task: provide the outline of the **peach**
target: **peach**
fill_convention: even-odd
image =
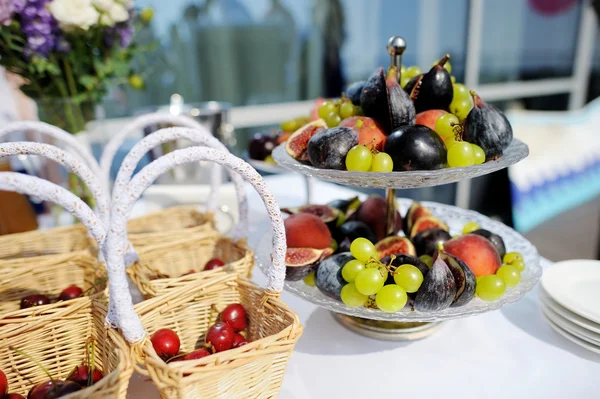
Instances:
[[[444,245],[444,251],[458,258],[467,264],[476,277],[495,274],[498,269],[501,265],[501,260],[495,248],[490,241],[483,237],[475,234],[467,234],[448,241]]]
[[[289,216],[284,222],[286,236],[287,246],[291,248],[306,248],[323,249],[331,247],[332,239],[331,233],[325,223],[318,217],[314,215],[306,213],[300,213],[298,214]]]
[[[358,144],[361,145],[367,146],[367,148],[372,149],[372,145],[376,151],[383,151],[386,139],[386,136],[381,127],[374,119],[363,116],[355,116],[344,119],[340,124],[340,126],[354,128],[358,133],[359,137]]]
[[[435,131],[435,124],[438,118],[442,115],[448,113],[447,111],[438,109],[433,109],[418,113],[416,116],[415,124],[418,124],[426,126]]]

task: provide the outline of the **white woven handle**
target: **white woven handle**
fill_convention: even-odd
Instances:
[[[35,121],[21,121],[10,123],[0,129],[0,142],[4,142],[9,134],[27,131],[31,131],[45,135],[63,143],[73,150],[84,160],[95,176],[100,179],[102,176],[99,164],[89,150],[83,145],[75,139],[73,135],[55,126],[43,122]],[[109,187],[103,185],[103,189],[108,192]]]
[[[36,196],[46,201],[52,202],[62,206],[66,210],[71,213],[87,227],[92,236],[97,242],[100,248],[104,247],[103,243],[106,237],[106,230],[103,224],[92,210],[79,198],[67,190],[55,184],[36,177],[14,172],[0,172],[0,190],[11,191],[17,192],[22,194]]]
[[[196,144],[202,145],[217,149],[225,152],[229,152],[223,144],[209,133],[207,129],[203,127],[196,129],[177,127],[173,127],[159,130],[149,135],[135,145],[125,158],[118,172],[113,189],[112,201],[115,202],[119,199],[119,193],[125,193],[127,189],[132,175],[138,163],[147,152],[159,145],[172,140],[185,139],[192,141]],[[239,221],[237,227],[234,232],[234,238],[239,239],[247,236],[248,226],[248,208],[244,182],[241,176],[233,171],[228,170],[236,191],[239,210]],[[213,182],[217,179],[220,183],[220,172],[221,168],[219,164],[219,168],[212,168],[213,176]],[[213,211],[217,206],[209,202],[208,209]],[[213,185],[211,187],[211,193],[219,189]],[[214,200],[217,198],[210,198]]]
[[[110,301],[115,304],[109,307],[116,310],[117,314],[109,314],[107,321],[112,324],[116,319],[126,339],[130,342],[139,342],[146,334],[140,320],[134,310],[127,284],[125,268],[123,259],[127,220],[135,202],[152,183],[157,178],[163,173],[178,165],[192,162],[209,161],[222,165],[238,173],[255,188],[261,197],[267,209],[273,232],[273,246],[272,265],[269,269],[268,276],[267,290],[276,293],[281,292],[285,276],[285,263],[286,243],[284,226],[280,211],[273,195],[269,192],[263,179],[249,164],[229,153],[205,147],[191,147],[184,149],[178,150],[161,157],[147,166],[134,177],[129,185],[127,195],[122,196],[112,204],[112,211],[111,228],[107,237],[106,246],[108,257],[107,267],[109,275],[110,294]]]
[[[191,128],[202,128],[201,124],[192,118],[180,115],[173,115],[166,113],[152,113],[137,117],[126,125],[118,133],[114,135],[106,145],[101,156],[100,163],[100,168],[103,174],[103,179],[108,183],[110,180],[110,171],[115,156],[121,146],[129,135],[146,127],[155,124],[169,124]]]
[[[0,158],[17,155],[38,155],[54,161],[64,166],[70,172],[74,173],[82,179],[96,200],[98,212],[103,223],[108,226],[109,208],[109,199],[108,195],[103,189],[100,184],[98,176],[95,175],[80,156],[76,154],[70,154],[53,145],[31,142],[12,142],[0,144]]]

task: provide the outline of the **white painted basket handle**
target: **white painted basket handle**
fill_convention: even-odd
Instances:
[[[277,295],[282,291],[285,275],[285,265],[286,243],[284,225],[278,205],[274,197],[267,188],[263,179],[249,164],[229,153],[205,147],[191,147],[172,152],[159,158],[141,170],[130,182],[127,195],[122,196],[112,204],[112,211],[111,228],[107,236],[106,247],[108,257],[107,266],[109,277],[111,309],[115,309],[117,314],[108,313],[107,322],[113,324],[116,319],[125,337],[131,343],[137,342],[144,338],[146,334],[139,318],[135,312],[127,284],[124,261],[124,242],[126,234],[127,220],[136,201],[151,184],[163,173],[178,165],[194,162],[205,161],[215,162],[238,173],[255,188],[261,197],[267,209],[273,232],[273,247],[272,264],[268,271],[267,292]]]
[[[159,130],[150,134],[135,145],[125,158],[118,172],[113,189],[112,201],[115,202],[119,199],[119,195],[127,191],[131,177],[138,163],[147,152],[159,145],[172,140],[183,139],[189,140],[197,144],[217,149],[225,152],[229,152],[225,146],[217,139],[210,134],[206,128],[202,127],[197,129],[178,127],[173,127]],[[234,233],[234,239],[239,239],[247,236],[248,228],[248,208],[246,195],[244,181],[240,175],[231,170],[228,170],[236,191],[239,210],[239,221]],[[219,168],[212,168],[213,176],[213,181],[211,185],[211,192],[216,192],[219,188],[214,186],[215,180],[221,181],[220,172],[221,168],[219,164]],[[207,209],[212,210],[216,209],[216,204],[209,204]],[[217,198],[210,198],[213,200]]]
[[[96,200],[98,213],[104,225],[108,226],[109,210],[109,200],[108,193],[104,191],[100,184],[98,176],[95,175],[80,156],[76,154],[71,154],[53,145],[33,142],[9,142],[0,144],[0,158],[17,155],[38,155],[54,161],[64,166],[70,172],[74,173],[82,179]]]
[[[92,153],[71,134],[55,126],[43,122],[35,121],[19,121],[10,123],[0,129],[0,142],[4,142],[9,134],[18,132],[31,131],[45,135],[63,143],[76,152],[86,163],[93,173],[98,179],[102,178],[101,170],[99,165]],[[103,185],[103,190],[108,193],[109,187],[103,184],[104,180],[100,180]]]
[[[71,213],[85,225],[98,244],[99,248],[104,248],[104,243],[106,236],[106,230],[103,224],[89,206],[76,196],[67,190],[53,183],[37,177],[14,172],[0,172],[0,190],[11,191],[17,192],[22,194],[36,196],[46,201],[52,202],[62,206],[66,210]]]

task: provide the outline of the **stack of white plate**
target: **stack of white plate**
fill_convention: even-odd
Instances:
[[[557,263],[546,269],[541,280],[541,305],[544,316],[555,331],[567,339],[591,351],[600,354],[600,261],[590,260],[571,260]]]

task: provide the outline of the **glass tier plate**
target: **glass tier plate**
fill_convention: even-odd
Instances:
[[[287,169],[277,164],[270,163],[263,161],[247,158],[247,162],[254,168],[258,171],[273,174],[279,174],[283,173],[288,172]]]
[[[446,168],[438,170],[426,171],[392,172],[387,173],[377,172],[355,172],[316,168],[299,162],[294,159],[286,152],[285,145],[280,145],[271,153],[274,159],[281,167],[326,181],[347,185],[376,188],[415,188],[433,186],[456,182],[460,180],[472,178],[488,174],[503,169],[520,161],[527,157],[529,150],[527,145],[519,140],[514,139],[500,159],[473,166],[457,168]]]
[[[498,234],[503,238],[508,252],[516,251],[523,255],[527,267],[522,273],[520,283],[515,287],[509,288],[500,300],[493,302],[488,302],[475,298],[465,306],[432,312],[424,312],[412,311],[406,308],[396,313],[386,313],[379,310],[360,307],[350,307],[341,302],[326,296],[317,288],[306,285],[303,281],[285,282],[285,290],[303,299],[316,305],[335,312],[367,319],[406,322],[429,322],[447,320],[458,318],[495,310],[506,304],[519,301],[523,296],[533,288],[540,278],[542,272],[539,255],[535,247],[519,233],[502,223],[493,220],[476,212],[433,202],[422,202],[425,206],[429,207],[433,214],[448,224],[452,235],[460,234],[463,226],[470,221],[475,221],[483,228]],[[270,262],[270,256],[272,248],[270,233],[265,233],[257,246],[256,257],[259,266],[264,273],[266,265]],[[398,204],[403,215],[413,201],[408,199],[399,199]]]

